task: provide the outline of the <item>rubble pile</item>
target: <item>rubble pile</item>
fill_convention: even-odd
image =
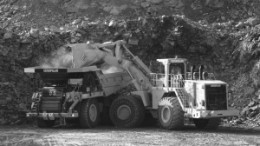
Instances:
[[[260,125],[260,99],[256,100],[254,100],[249,103],[241,112],[241,117],[234,119],[229,122],[230,126],[238,126],[255,127],[259,127]]]

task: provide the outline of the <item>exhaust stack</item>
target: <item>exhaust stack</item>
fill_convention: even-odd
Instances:
[[[193,74],[195,70],[196,66],[194,64],[191,68],[191,80],[194,80],[194,78]]]
[[[203,79],[202,76],[204,70],[204,66],[202,64],[199,68],[199,80],[202,80]]]

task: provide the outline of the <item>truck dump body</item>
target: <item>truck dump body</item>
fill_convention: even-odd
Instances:
[[[34,67],[24,68],[24,72],[27,73],[66,73],[81,72],[97,71],[101,70],[99,69],[95,66],[86,67],[80,68],[53,68],[55,67],[51,68],[44,68],[40,66],[38,66]]]
[[[95,66],[89,66],[91,67],[75,68],[46,68],[36,67],[26,68],[25,67],[24,72],[29,73],[38,73],[43,81],[46,83],[53,84],[65,85],[68,84],[68,80],[71,79],[76,79],[74,80],[70,80],[70,82],[75,82],[76,80],[77,79],[82,80],[83,87],[87,86],[91,86],[86,82],[88,82],[87,80],[91,79],[95,80],[95,85],[92,86],[100,86],[102,92],[103,92],[104,96],[108,96],[115,93],[129,84],[132,80],[128,73],[124,72],[120,72],[107,74],[103,74],[100,69],[99,69]],[[83,94],[88,92],[86,90],[82,90]],[[76,84],[78,83],[73,83]]]
[[[121,89],[125,87],[130,83],[132,79],[131,78],[128,73],[122,72],[121,72],[119,73],[103,74],[98,76],[104,92],[105,96],[110,96],[108,95],[114,94]]]

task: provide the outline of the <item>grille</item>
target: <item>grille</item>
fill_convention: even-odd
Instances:
[[[42,89],[42,95],[40,105],[40,112],[46,111],[47,112],[60,112],[61,110],[62,100],[63,88],[55,87],[47,87]]]
[[[207,110],[227,110],[227,106],[226,89],[226,85],[215,85],[217,86],[211,85],[206,85],[206,106]]]
[[[39,111],[44,112],[42,111],[51,112],[60,112],[61,110],[61,102],[59,101],[42,101],[41,104],[41,110]]]

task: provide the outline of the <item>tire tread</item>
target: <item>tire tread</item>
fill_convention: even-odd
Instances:
[[[144,119],[145,114],[145,110],[143,105],[141,101],[138,99],[139,97],[134,95],[131,95],[127,96],[123,96],[119,97],[113,101],[113,102],[110,109],[110,118],[113,123],[116,127],[128,128],[137,127],[141,125]],[[131,117],[133,118],[126,122],[125,122],[121,120],[116,117],[117,108],[115,108],[123,104],[127,104],[131,106],[130,107],[134,112],[134,117]]]
[[[183,128],[184,124],[184,113],[177,98],[178,97],[164,97],[164,98],[160,100],[163,101],[164,105],[167,106],[171,106],[170,109],[172,114],[169,123],[165,123],[160,119],[161,115],[160,110],[161,109],[163,105],[160,105],[159,110],[159,122],[161,126],[162,127],[169,130],[178,130]]]

